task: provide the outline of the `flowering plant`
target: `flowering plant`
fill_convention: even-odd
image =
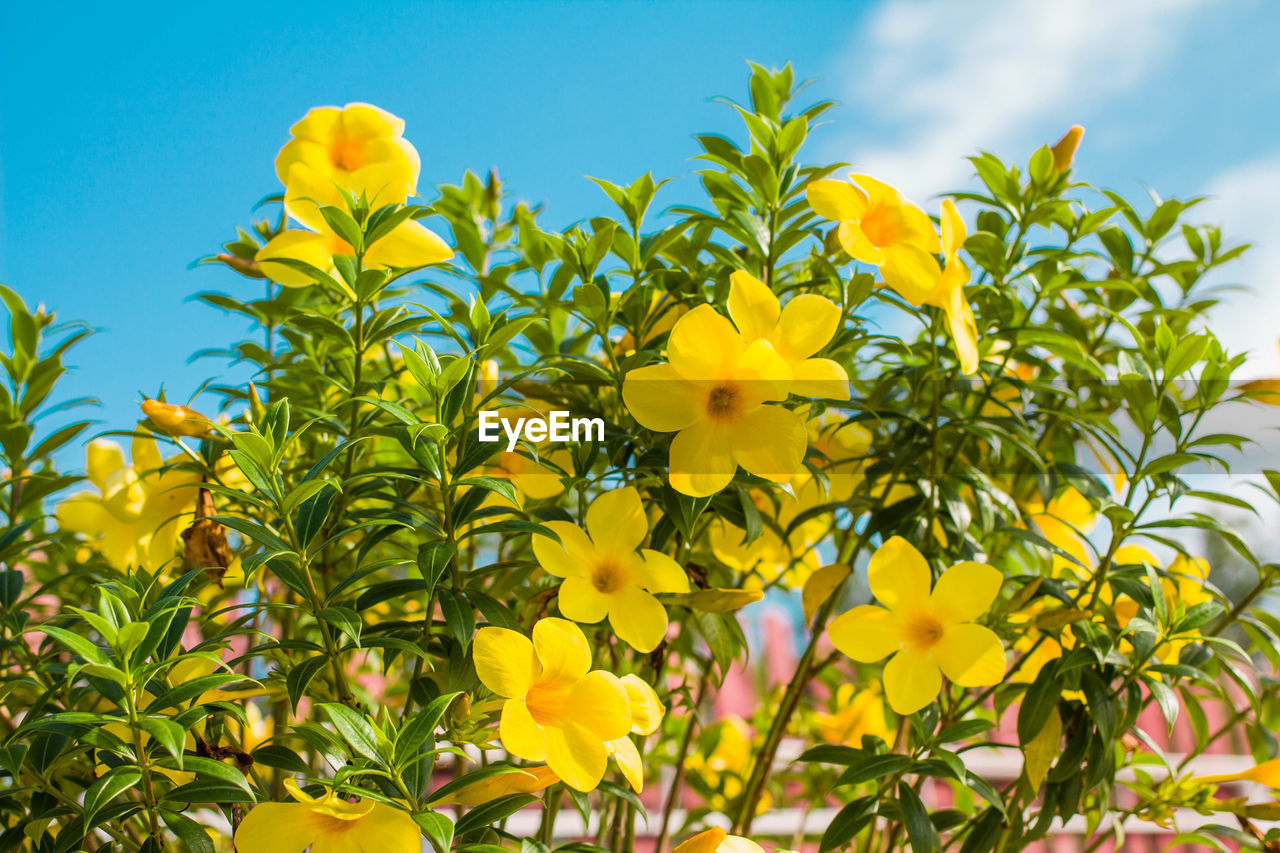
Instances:
[[[1076,129],[1017,168],[988,153],[971,158],[981,187],[945,198],[934,217],[881,180],[801,157],[827,102],[797,109],[792,71],[752,68],[743,142],[698,135],[702,204],[651,212],[664,181],[596,182],[616,211],[552,232],[491,173],[415,198],[424,170],[399,118],[365,103],[311,110],[277,156],[279,219],[258,222],[208,259],[260,284],[262,295],[203,293],[198,298],[253,325],[224,355],[253,367],[251,382],[209,388],[222,413],[147,399],[128,454],[109,436],[89,443],[85,476],[57,473],[85,421],[48,432],[42,419],[69,348],[85,334],[1,291],[13,322],[0,431],[2,708],[0,849],[314,853],[597,850],[755,851],[764,848],[1018,850],[1079,815],[1095,846],[1126,831],[1126,817],[1168,823],[1182,808],[1217,817],[1183,840],[1275,850],[1276,802],[1217,797],[1221,784],[1275,784],[1277,617],[1263,606],[1277,574],[1213,508],[1250,509],[1239,496],[1196,486],[1198,468],[1228,465],[1248,436],[1208,429],[1214,412],[1267,392],[1229,384],[1241,361],[1205,325],[1211,272],[1240,253],[1215,228],[1182,221],[1196,201],[1158,200],[1148,209],[1075,181]],[[602,423],[604,437],[557,442],[531,429],[512,447],[480,440],[482,411],[544,424],[560,411]],[[1194,774],[1194,757],[1240,730],[1259,767],[1236,774]],[[1189,719],[1195,748],[1176,760],[1156,747],[1149,708],[1169,727]],[[1247,583],[1225,589],[1196,533],[1230,545]],[[757,640],[767,614],[797,614],[798,655]],[[978,756],[1009,756],[1013,773],[987,779]],[[714,709],[755,691],[741,714]]]

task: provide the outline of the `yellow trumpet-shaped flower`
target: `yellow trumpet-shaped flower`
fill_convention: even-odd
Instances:
[[[113,567],[122,571],[143,565],[155,573],[174,558],[180,527],[193,510],[200,480],[199,475],[189,471],[173,469],[162,471],[165,463],[153,438],[136,437],[132,445],[132,465],[125,462],[122,448],[113,441],[99,439],[90,443],[87,449],[87,471],[89,480],[98,492],[81,492],[62,501],[55,512],[61,528],[84,534]]]
[[[827,298],[814,294],[801,294],[790,300],[784,308],[767,285],[743,270],[732,273],[728,305],[731,318],[748,344],[761,339],[769,341],[791,369],[792,377],[790,391],[801,396],[845,400],[849,399],[848,376],[843,367],[831,359],[813,357],[837,332],[841,318],[841,310]]]
[[[354,253],[354,248],[328,225],[320,210],[324,205],[345,209],[344,191],[367,197],[374,207],[402,203],[415,192],[419,169],[418,152],[403,138],[404,120],[368,104],[350,104],[343,108],[317,107],[292,128],[294,138],[281,151],[276,160],[277,173],[286,187],[285,207],[290,216],[310,230],[290,229],[276,235],[254,256],[263,274],[286,287],[311,285],[313,279],[289,265],[270,261],[284,259],[301,261],[326,272],[334,272],[333,255]],[[364,265],[369,269],[418,267],[447,260],[453,253],[441,238],[411,218],[365,248]]]
[[[880,267],[885,283],[913,305],[934,305],[945,312],[963,372],[974,373],[978,367],[976,322],[962,291],[970,276],[968,268],[957,256],[967,234],[964,224],[952,200],[942,202],[942,241],[924,211],[902,197],[898,190],[866,175],[850,175],[858,187],[841,181],[824,180],[811,183],[806,192],[810,205],[820,215],[839,224],[836,235],[843,249],[857,261]],[[935,254],[944,253],[945,267],[939,267]]]
[[[302,853],[309,848],[312,853],[364,853],[375,850],[379,853],[420,853],[422,845],[421,834],[415,822],[409,814],[392,806],[367,798],[355,802],[345,799],[330,791],[320,798],[312,798],[290,778],[283,783],[296,802],[258,804],[246,815],[235,834],[234,841],[237,853]]]
[[[670,449],[670,483],[675,490],[690,496],[709,496],[729,485],[739,465],[759,477],[785,484],[801,467],[806,446],[805,424],[799,414],[767,402],[785,399],[793,372],[769,341],[760,338],[748,344],[731,322],[708,305],[700,305],[676,322],[666,346],[669,362],[629,371],[624,382],[623,397],[632,415],[645,427],[659,432],[677,432]]]
[[[558,618],[544,618],[534,625],[532,642],[522,634],[505,628],[485,627],[476,633],[473,653],[478,678],[493,692],[504,698],[499,733],[504,748],[513,755],[531,761],[543,761],[569,786],[584,793],[597,787],[605,771],[608,758],[607,743],[625,736],[634,724],[626,686],[613,674],[600,670],[589,671],[592,653],[584,634],[574,623]]]
[[[340,204],[340,188],[358,193],[370,189],[378,193],[381,204],[402,202],[415,192],[421,162],[417,151],[403,136],[405,124],[402,119],[370,104],[354,103],[341,108],[330,106],[314,108],[291,128],[292,138],[277,155],[276,168],[279,179],[287,188],[305,184],[312,199],[323,204]],[[315,213],[314,204],[304,211],[297,203],[290,205],[290,214],[310,225]]]
[[[186,406],[168,404],[155,400],[145,400],[141,405],[142,412],[159,428],[170,435],[179,436],[199,436],[207,434],[210,430],[209,418]]]
[[[546,536],[533,536],[533,548],[540,565],[551,574],[564,579],[559,592],[560,613],[577,622],[596,623],[607,617],[617,636],[640,652],[649,653],[662,642],[669,622],[665,609],[652,593],[690,591],[687,575],[673,559],[655,550],[637,550],[648,533],[648,523],[640,497],[636,489],[628,487],[602,494],[589,505],[586,516],[587,531],[568,522],[551,521],[546,524],[560,539],[559,543]]]
[[[991,605],[1003,584],[1003,574],[990,566],[974,562],[960,562],[944,572],[930,593],[931,571],[922,554],[903,538],[894,536],[877,550],[870,561],[868,576],[871,590],[883,606],[867,605],[856,607],[832,621],[827,633],[835,647],[858,662],[874,662],[893,655],[884,669],[883,682],[888,703],[897,714],[912,714],[928,705],[942,689],[941,674],[962,687],[996,685],[1003,678],[1006,666],[1004,650],[997,636],[988,628],[972,623]]]
[[[764,853],[763,848],[746,837],[728,835],[723,828],[713,827],[688,839],[674,849],[671,853]]]
[[[1280,759],[1271,759],[1239,773],[1197,777],[1192,781],[1209,784],[1219,784],[1240,781],[1245,781],[1263,785],[1270,788],[1280,790]]]
[[[857,261],[880,267],[885,283],[913,304],[920,305],[935,290],[940,274],[935,256],[941,249],[938,235],[924,211],[903,197],[898,190],[867,175],[852,174],[851,178],[858,186],[835,180],[822,180],[811,183],[806,190],[808,201],[815,212],[827,219],[838,223],[837,236],[843,249]]]

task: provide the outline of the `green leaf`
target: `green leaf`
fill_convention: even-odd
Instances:
[[[326,703],[321,705],[344,740],[355,752],[377,765],[385,768],[386,762],[380,748],[380,733],[367,718],[347,706],[337,703]]]
[[[473,831],[487,827],[500,821],[539,799],[535,796],[527,794],[512,794],[470,809],[456,822],[455,833],[459,836],[464,836]]]
[[[845,846],[852,839],[875,817],[877,806],[877,799],[871,795],[852,801],[841,808],[832,820],[824,833],[820,843],[820,851],[827,851]]]
[[[1059,660],[1051,660],[1045,664],[1024,696],[1017,720],[1017,731],[1020,745],[1026,747],[1042,731],[1050,716],[1055,710],[1061,691],[1058,675]]]
[[[406,762],[415,758],[421,746],[433,738],[434,732],[447,709],[460,692],[454,692],[440,696],[433,700],[421,710],[415,713],[397,735],[395,743],[395,754],[397,765],[402,765]]]
[[[95,782],[85,793],[83,811],[83,818],[87,828],[95,825],[93,819],[104,806],[116,797],[138,784],[142,777],[142,769],[132,766],[121,766],[110,771]]]
[[[940,839],[920,798],[908,783],[900,782],[898,788],[898,797],[902,807],[907,836],[913,853],[939,853],[941,845]]]

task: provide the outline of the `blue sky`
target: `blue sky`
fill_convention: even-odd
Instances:
[[[1018,159],[1078,121],[1089,129],[1078,162],[1081,177],[1134,194],[1147,184],[1167,195],[1216,194],[1204,216],[1261,245],[1231,276],[1254,285],[1260,296],[1225,307],[1218,319],[1236,345],[1259,349],[1258,373],[1280,370],[1273,324],[1258,321],[1280,311],[1280,219],[1273,208],[1280,191],[1280,62],[1260,34],[1280,31],[1280,5],[1262,0],[1091,0],[1071,4],[889,0],[881,3],[398,3],[375,9],[314,0],[301,11],[269,3],[133,6],[4,4],[0,21],[0,280],[67,319],[83,319],[102,330],[74,353],[66,395],[97,395],[104,428],[130,427],[142,391],[184,399],[207,378],[229,375],[225,363],[186,360],[197,349],[222,346],[244,335],[243,324],[187,299],[197,289],[255,295],[258,285],[217,267],[187,268],[250,221],[252,204],[278,187],[271,163],[292,124],[311,106],[369,100],[403,117],[423,160],[422,186],[456,182],[464,170],[496,167],[515,194],[546,205],[546,224],[559,228],[606,208],[587,174],[625,182],[645,172],[684,178],[662,192],[658,204],[695,199],[693,132],[736,132],[735,118],[711,96],[744,97],[747,58],[772,66],[793,61],[800,77],[817,77],[809,95],[843,103],[813,142],[810,157],[854,162],[900,185],[921,202],[968,181],[966,155],[981,147]]]

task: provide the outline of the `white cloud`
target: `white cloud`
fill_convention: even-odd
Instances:
[[[1082,123],[1102,102],[1135,86],[1161,61],[1169,59],[1189,11],[1202,0],[1074,0],[1068,3],[1001,0],[978,4],[936,0],[891,0],[875,12],[868,27],[858,35],[840,77],[849,81],[847,102],[853,112],[897,137],[887,145],[883,132],[844,139],[829,153],[887,179],[920,201],[963,185],[973,170],[964,158],[980,149],[1002,151],[1027,149],[1055,139],[1073,123]]]
[[[1251,293],[1228,295],[1215,312],[1213,326],[1226,339],[1228,347],[1234,351],[1251,350],[1251,357],[1239,375],[1243,377],[1280,376],[1280,358],[1276,344],[1280,334],[1280,281],[1280,211],[1275,204],[1280,195],[1280,149],[1266,156],[1228,169],[1212,180],[1204,192],[1210,198],[1196,210],[1196,219],[1220,225],[1229,244],[1248,242],[1253,246],[1241,259],[1225,267],[1217,277],[1217,283],[1246,285]]]

